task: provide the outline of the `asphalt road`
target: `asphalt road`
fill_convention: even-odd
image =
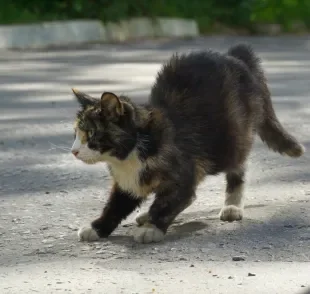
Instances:
[[[127,294],[142,293],[204,293],[288,293],[292,294],[305,293],[310,285],[310,160],[308,152],[300,159],[292,159],[272,153],[258,139],[248,165],[245,219],[240,223],[224,223],[219,221],[218,214],[224,199],[224,176],[210,177],[200,186],[196,202],[181,214],[162,243],[149,245],[135,244],[131,236],[136,212],[107,240],[90,244],[78,242],[77,229],[99,215],[110,186],[110,180],[104,165],[86,166],[75,160],[69,151],[73,140],[72,123],[78,106],[71,95],[71,86],[97,96],[104,91],[129,94],[137,103],[146,99],[160,65],[174,52],[211,48],[222,51],[240,41],[249,41],[262,57],[269,81],[275,109],[281,122],[309,149],[310,145],[310,38],[304,37],[253,38],[212,37],[185,41],[155,41],[118,45],[95,45],[76,48],[64,48],[36,51],[0,51],[0,293],[123,293]],[[242,257],[244,261],[232,261],[232,257]],[[148,209],[146,204],[141,211]]]

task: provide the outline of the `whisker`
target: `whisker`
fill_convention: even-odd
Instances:
[[[49,150],[58,149],[66,151],[71,151],[71,148],[64,146],[60,146],[55,144],[51,142],[47,142],[54,148],[52,148]]]

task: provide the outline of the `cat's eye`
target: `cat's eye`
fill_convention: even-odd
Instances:
[[[93,136],[95,132],[93,131],[95,130],[92,130],[88,131],[88,136],[91,137]]]

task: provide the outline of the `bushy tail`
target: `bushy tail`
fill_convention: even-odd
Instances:
[[[281,154],[285,154],[291,157],[300,157],[305,151],[304,146],[297,141],[297,139],[286,131],[278,120],[274,114],[265,119],[258,131],[260,137],[263,142],[266,143],[269,148],[276,152],[278,152]]]
[[[262,141],[272,150],[281,154],[285,154],[291,157],[300,157],[305,151],[304,146],[298,142],[296,138],[289,134],[283,127],[277,118],[273,108],[269,89],[268,89],[264,73],[261,64],[260,58],[256,56],[251,46],[246,44],[239,44],[232,47],[228,50],[227,54],[236,58],[245,63],[253,74],[261,83],[264,95],[264,118],[258,129],[258,133]]]

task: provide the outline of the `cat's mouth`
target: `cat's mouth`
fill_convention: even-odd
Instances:
[[[84,160],[82,159],[78,159],[80,160],[84,163],[90,165],[92,165],[98,162],[98,161],[93,160],[89,159]]]
[[[77,155],[78,156],[75,156],[76,159],[83,162],[84,163],[90,165],[97,164],[95,163],[99,162],[98,158],[84,158]]]

